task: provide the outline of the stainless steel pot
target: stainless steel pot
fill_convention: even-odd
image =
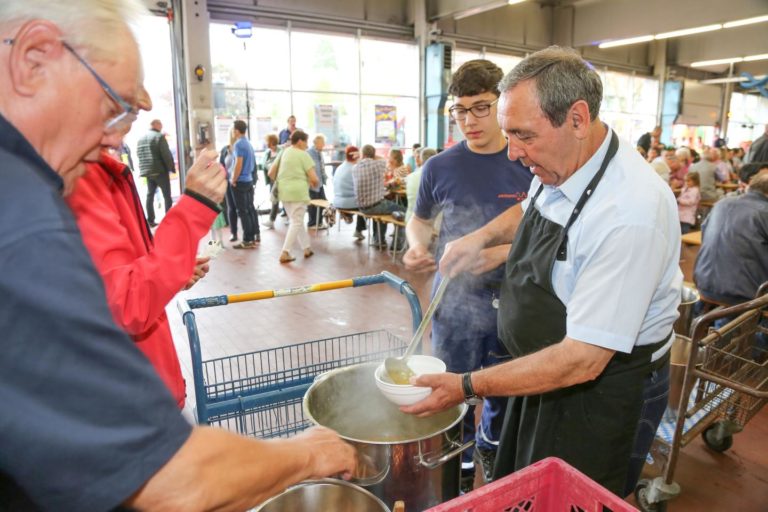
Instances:
[[[362,488],[344,481],[331,479],[324,479],[316,481],[307,481],[292,487],[272,498],[256,508],[256,512],[325,512],[329,511],[340,512],[391,512],[384,503],[369,492]]]
[[[678,309],[679,315],[678,319],[675,321],[673,329],[675,333],[680,334],[684,336],[688,336],[693,318],[693,309],[694,305],[699,299],[699,294],[696,288],[684,284],[681,291],[681,302]]]
[[[474,442],[462,444],[462,420],[468,408],[465,403],[427,418],[420,418],[402,413],[396,406],[384,398],[375,385],[374,372],[379,363],[365,363],[331,371],[318,377],[306,393],[303,403],[305,415],[315,423],[335,430],[358,450],[359,468],[352,481],[365,487],[391,507],[398,500],[404,500],[406,510],[421,511],[458,496],[461,464],[459,453],[473,446]]]

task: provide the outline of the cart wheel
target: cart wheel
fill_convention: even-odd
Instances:
[[[667,502],[663,501],[656,503],[649,503],[647,496],[649,487],[651,484],[651,480],[644,479],[639,481],[635,489],[634,495],[638,506],[642,512],[666,512],[667,508]]]
[[[717,424],[713,424],[706,428],[702,434],[702,437],[706,445],[711,449],[717,452],[725,452],[733,445],[733,436],[729,435],[722,437],[717,436],[716,432]]]

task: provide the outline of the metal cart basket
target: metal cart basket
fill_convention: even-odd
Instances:
[[[691,328],[691,344],[677,414],[665,415],[655,438],[665,450],[660,454],[667,458],[663,476],[640,482],[635,492],[638,504],[645,512],[665,511],[667,501],[680,493],[680,486],[673,481],[679,450],[700,434],[708,447],[721,453],[731,448],[734,433],[740,432],[768,400],[768,332],[766,318],[768,311],[768,283],[764,283],[754,300],[726,308],[717,308],[695,319]]]
[[[290,288],[229,295],[215,296],[179,301],[179,307],[188,335],[192,361],[197,420],[201,424],[212,424],[247,435],[265,438],[289,436],[308,427],[308,421],[304,418],[301,401],[305,393],[317,375],[332,369],[369,361],[382,361],[388,356],[402,354],[406,346],[405,341],[386,330],[377,330],[323,339],[203,361],[194,310],[242,302],[363,286],[385,284],[400,292],[408,301],[412,315],[413,329],[417,328],[422,316],[421,308],[415,292],[407,282],[386,271],[380,274]]]

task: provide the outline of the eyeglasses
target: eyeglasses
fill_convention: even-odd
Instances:
[[[137,110],[120,96],[95,70],[86,60],[82,57],[66,42],[62,40],[62,45],[85,67],[96,80],[110,99],[112,99],[123,111],[105,122],[104,129],[105,133],[113,133],[118,131],[122,131],[130,127],[133,122],[137,119]],[[12,37],[2,41],[4,44],[13,45],[15,41]]]
[[[457,121],[463,121],[467,118],[467,113],[471,113],[476,118],[483,118],[489,116],[491,111],[491,107],[499,101],[498,98],[490,103],[483,103],[467,108],[460,106],[454,106],[449,109],[449,113],[452,118]]]

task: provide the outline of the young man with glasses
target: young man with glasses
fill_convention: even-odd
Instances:
[[[508,160],[506,152],[507,144],[497,120],[498,84],[504,74],[498,66],[488,60],[472,60],[461,66],[454,75],[449,90],[454,97],[454,105],[448,110],[466,139],[434,157],[425,164],[413,217],[408,222],[406,230],[410,248],[403,258],[408,269],[426,272],[434,270],[446,244],[483,226],[507,209],[525,198],[532,178],[531,173],[518,162]],[[506,352],[498,339],[495,303],[498,299],[504,264],[510,245],[505,245],[483,252],[473,269],[455,278],[433,319],[432,334],[433,354],[445,361],[449,372],[463,373],[496,364]],[[480,424],[475,435],[473,407],[465,418],[465,438],[476,437],[475,459],[483,466],[484,476],[488,481],[503,420],[506,400],[491,398],[484,400]],[[471,489],[474,472],[471,454],[467,454],[463,462],[462,488]],[[440,213],[444,214],[434,254],[429,251],[435,218]],[[442,278],[438,271],[433,284],[433,294]]]

